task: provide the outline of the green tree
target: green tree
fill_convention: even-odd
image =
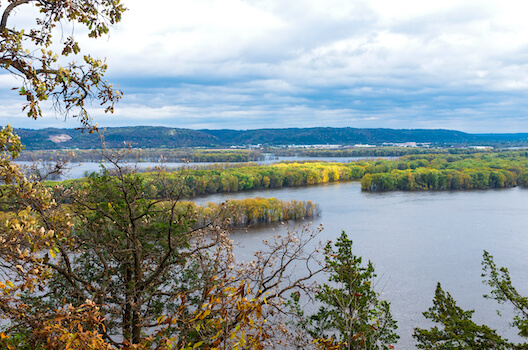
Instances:
[[[186,179],[160,170],[154,178],[147,178],[121,165],[118,158],[108,157],[114,167],[90,175],[88,180],[66,189],[60,186],[48,188],[39,182],[28,182],[24,178],[5,189],[14,201],[5,203],[10,209],[3,213],[7,218],[1,225],[0,254],[9,273],[16,273],[17,280],[0,282],[0,314],[10,320],[10,326],[0,332],[0,347],[27,349],[87,348],[92,349],[160,349],[196,347],[217,348],[248,345],[259,350],[269,338],[284,339],[278,316],[287,291],[307,289],[307,283],[321,269],[311,269],[293,277],[292,267],[299,263],[313,265],[314,253],[305,249],[315,237],[311,232],[307,239],[291,234],[269,240],[269,251],[255,252],[255,261],[240,264],[234,260],[231,243],[221,221],[212,220],[200,225],[194,206],[181,204]],[[17,153],[17,139],[7,138],[5,144],[13,143],[13,152]],[[230,210],[228,204],[219,206]]]
[[[484,251],[482,264],[483,266],[483,272],[482,276],[487,279],[483,282],[492,288],[491,294],[484,296],[489,299],[493,299],[502,304],[511,304],[516,312],[512,325],[519,330],[519,335],[525,338],[528,338],[528,297],[520,295],[512,283],[508,269],[504,267],[497,267],[491,255],[486,251]],[[528,344],[524,345],[528,348]]]
[[[352,242],[343,231],[335,244],[336,251],[330,242],[325,246],[325,269],[329,276],[329,283],[322,285],[315,295],[315,299],[323,304],[317,313],[306,317],[300,307],[298,295],[293,295],[293,305],[301,319],[298,325],[312,336],[323,348],[352,349],[391,349],[399,337],[395,332],[397,326],[390,312],[390,304],[386,301],[380,299],[380,295],[374,289],[374,278],[376,277],[373,264],[369,261],[366,267],[362,265],[362,258],[352,254]]]
[[[436,326],[428,330],[426,329],[415,328],[413,336],[418,342],[418,347],[422,349],[528,349],[528,343],[512,343],[498,335],[496,331],[485,325],[477,325],[472,320],[473,310],[465,311],[456,305],[454,298],[448,293],[442,290],[440,283],[438,283],[433,301],[433,306],[428,312],[424,312],[424,316],[436,323],[442,324],[442,328]],[[519,330],[519,335],[524,338],[528,337],[528,298],[520,295],[511,282],[509,271],[503,267],[497,267],[492,256],[486,250],[483,255],[483,283],[491,287],[491,293],[483,297],[493,299],[500,303],[512,305],[516,314],[511,325]]]
[[[178,205],[183,185],[181,179],[168,180],[164,173],[158,173],[156,188],[161,189],[155,200],[147,199],[145,183],[141,176],[120,165],[115,159],[108,159],[114,162],[115,169],[103,169],[102,173],[92,173],[87,183],[80,189],[72,189],[61,194],[62,198],[72,202],[69,206],[70,216],[74,226],[70,240],[57,242],[56,258],[47,255],[41,264],[51,270],[53,277],[48,283],[46,297],[34,298],[31,302],[41,310],[50,313],[65,302],[80,306],[87,299],[99,305],[105,318],[103,335],[111,344],[118,344],[120,339],[125,339],[125,343],[140,344],[143,337],[157,327],[156,319],[162,315],[168,315],[180,306],[178,296],[183,294],[199,303],[201,299],[200,291],[211,289],[214,276],[226,273],[227,265],[233,259],[220,250],[227,245],[225,232],[210,226],[200,227],[195,225],[196,215],[191,206],[186,207]]]
[[[438,283],[436,289],[432,307],[426,312],[424,312],[424,316],[434,322],[442,325],[442,329],[436,326],[429,330],[425,329],[415,328],[413,336],[418,342],[417,347],[420,349],[436,349],[440,350],[457,349],[508,349],[512,348],[510,344],[492,329],[485,325],[478,325],[472,321],[472,315],[475,310],[465,311],[457,306],[455,301],[451,295],[442,289],[440,283]]]

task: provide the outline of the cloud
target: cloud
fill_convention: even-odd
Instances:
[[[528,5],[514,0],[466,1],[445,0],[441,2],[406,0],[398,2],[387,0],[288,0],[209,0],[179,1],[159,0],[154,4],[138,0],[126,1],[129,10],[109,37],[96,40],[81,39],[81,46],[95,55],[107,57],[110,66],[108,77],[126,93],[114,117],[105,117],[94,105],[93,116],[98,121],[114,125],[149,124],[198,128],[243,128],[301,126],[413,127],[439,127],[469,131],[527,131],[525,97],[528,91],[528,23],[524,18]],[[6,78],[0,75],[0,86],[5,92]],[[0,92],[0,102],[7,101],[6,93]]]
[[[15,77],[10,74],[5,73],[7,74],[0,74],[0,89],[5,90],[11,89],[18,86],[19,84],[19,83]]]

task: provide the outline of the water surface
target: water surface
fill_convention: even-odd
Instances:
[[[482,250],[488,250],[495,258],[496,265],[509,267],[514,283],[522,294],[528,295],[528,280],[525,275],[528,270],[528,190],[520,188],[476,191],[436,192],[391,192],[375,193],[361,192],[359,182],[347,182],[288,189],[234,193],[228,197],[235,199],[250,197],[275,197],[283,199],[312,200],[320,205],[322,215],[312,220],[314,225],[322,223],[325,228],[322,238],[335,240],[344,229],[354,241],[354,253],[374,262],[379,279],[377,286],[383,297],[391,302],[394,316],[398,321],[401,338],[397,348],[406,349],[411,348],[413,343],[411,336],[414,326],[426,327],[430,324],[421,316],[432,304],[436,283],[441,282],[444,289],[452,294],[460,306],[466,309],[476,309],[475,320],[490,325],[511,338],[516,334],[508,329],[508,320],[496,316],[497,303],[481,298],[490,289],[482,284],[481,271]],[[241,245],[238,254],[244,258],[250,258],[252,251],[261,247],[261,241],[282,229],[276,225],[268,225],[233,234],[233,239]],[[225,200],[228,195],[215,195],[196,199],[199,203]],[[507,307],[505,314],[511,313]]]

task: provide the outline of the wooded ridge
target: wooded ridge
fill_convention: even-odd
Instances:
[[[458,131],[448,130],[440,130],[408,129],[404,130],[386,129],[330,128],[296,128],[245,130],[195,130],[175,128],[145,126],[119,127],[100,129],[100,134],[81,133],[75,129],[62,129],[50,128],[34,130],[30,129],[15,129],[16,133],[20,136],[23,144],[30,150],[41,149],[79,148],[84,149],[101,148],[101,135],[104,135],[104,140],[107,147],[122,147],[125,142],[136,148],[166,148],[189,147],[226,147],[240,145],[267,145],[271,146],[296,144],[301,145],[328,144],[348,145],[363,144],[402,143],[408,142],[429,143],[436,145],[450,145],[469,144],[492,145],[503,144],[514,145],[528,143],[528,134],[470,134]]]

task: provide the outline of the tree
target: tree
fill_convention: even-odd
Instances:
[[[95,346],[101,341],[97,328],[89,332],[80,332],[81,325],[101,323],[91,304],[79,305],[74,311],[64,305],[48,318],[43,318],[28,309],[29,305],[20,298],[21,293],[41,290],[50,276],[50,271],[43,263],[42,253],[47,250],[53,257],[60,243],[71,241],[72,224],[63,206],[54,200],[54,190],[39,182],[51,173],[61,173],[64,164],[60,162],[46,174],[38,174],[31,168],[26,171],[13,163],[23,148],[18,137],[9,125],[0,130],[0,202],[2,222],[0,228],[0,316],[10,322],[8,328],[15,331],[10,334],[0,333],[0,344],[4,347],[37,349],[38,346],[27,345],[26,336],[44,337],[47,348],[62,348],[70,346],[84,348],[79,341]],[[107,66],[103,61],[86,55],[82,58],[83,64],[65,62],[69,55],[78,55],[81,49],[72,34],[59,44],[55,39],[57,27],[63,28],[66,22],[75,22],[87,27],[89,37],[97,38],[108,32],[110,26],[120,21],[124,8],[117,0],[8,0],[0,3],[0,67],[23,80],[18,92],[28,100],[23,108],[29,117],[35,119],[42,115],[41,102],[51,99],[57,112],[67,117],[71,111],[84,128],[91,127],[90,132],[97,128],[91,122],[85,106],[86,101],[95,98],[99,99],[107,112],[112,112],[114,104],[122,95],[115,89],[102,78]],[[13,15],[23,8],[33,5],[39,12],[35,25],[30,28],[21,28],[21,23],[15,24]],[[16,325],[35,330],[33,334],[20,332]],[[54,339],[52,333],[60,336]]]
[[[49,269],[52,277],[47,283],[45,295],[35,296],[28,292],[25,301],[40,312],[50,314],[66,302],[78,307],[88,299],[98,305],[105,318],[104,325],[100,330],[106,340],[115,346],[123,339],[125,343],[140,344],[145,334],[151,334],[158,325],[156,319],[179,308],[177,296],[183,293],[190,300],[200,301],[203,297],[203,291],[211,288],[214,281],[214,275],[225,274],[232,259],[229,254],[226,232],[211,225],[200,227],[195,225],[196,214],[176,204],[182,196],[180,180],[167,181],[162,171],[155,181],[164,182],[156,187],[163,191],[151,200],[146,195],[145,182],[140,175],[119,164],[118,160],[109,158],[115,166],[113,170],[103,169],[101,174],[93,173],[82,188],[57,192],[59,196],[70,204],[65,208],[73,229],[68,239],[57,241],[53,249],[41,259],[33,259],[40,267]]]
[[[366,267],[362,265],[362,258],[352,254],[352,242],[343,231],[335,244],[336,252],[329,241],[325,248],[325,270],[329,275],[328,279],[330,283],[322,285],[315,295],[315,299],[323,304],[317,313],[306,317],[299,305],[299,295],[293,294],[292,304],[302,320],[297,325],[309,333],[322,348],[335,349],[392,349],[399,336],[394,332],[397,327],[390,312],[390,304],[380,299],[379,295],[374,289],[374,280],[375,276],[373,264],[369,261]]]
[[[516,327],[519,331],[519,335],[525,338],[528,338],[528,297],[520,295],[516,289],[512,284],[508,269],[504,267],[497,267],[491,255],[486,251],[484,251],[482,264],[483,266],[483,272],[482,276],[487,278],[483,283],[491,287],[492,291],[490,295],[485,295],[485,298],[493,299],[502,304],[508,303],[512,305],[517,314],[512,322],[512,326]]]
[[[284,338],[280,317],[285,292],[293,290],[310,290],[309,280],[322,269],[315,268],[293,277],[296,263],[312,266],[315,255],[306,249],[316,234],[282,236],[268,242],[269,250],[257,252],[254,262],[237,263],[232,254],[232,244],[221,222],[213,221],[199,226],[194,207],[178,205],[186,177],[176,177],[160,169],[155,179],[147,178],[120,164],[118,158],[107,158],[115,167],[90,175],[88,181],[67,189],[56,187],[44,202],[54,204],[53,208],[32,211],[34,236],[18,235],[23,249],[13,249],[2,257],[9,259],[8,271],[20,271],[17,279],[4,285],[2,310],[11,323],[3,335],[19,348],[34,348],[50,342],[55,345],[50,348],[79,347],[85,343],[100,344],[94,349],[165,348],[172,344],[178,348],[192,346],[213,348],[243,343],[256,349],[268,344],[273,337]],[[39,279],[29,283],[31,270]],[[147,187],[160,189],[158,193],[147,192]],[[7,222],[15,230],[17,222]],[[158,182],[152,187],[146,180]]]
[[[19,297],[24,291],[35,292],[42,289],[49,275],[48,269],[41,264],[43,251],[54,252],[57,241],[67,241],[71,231],[71,224],[62,208],[53,198],[53,190],[43,185],[34,174],[30,175],[26,174],[16,165],[12,161],[16,159],[22,147],[19,139],[10,126],[6,126],[0,132],[0,143],[1,147],[0,164],[0,206],[1,210],[0,239],[0,316],[4,319],[8,319],[11,325],[20,324],[24,329],[31,328],[41,331],[45,329],[44,323],[48,320],[28,311],[28,305]],[[25,343],[25,333],[16,331],[10,335],[0,331],[0,343],[9,349],[37,349],[37,347],[25,347],[19,344],[19,340]],[[97,337],[95,333],[90,334]]]
[[[418,342],[417,347],[421,349],[507,349],[513,348],[506,340],[501,338],[494,330],[485,325],[478,325],[471,320],[474,310],[466,311],[457,306],[455,301],[449,293],[445,293],[438,282],[436,289],[432,307],[426,312],[424,312],[424,316],[434,322],[442,325],[442,330],[436,326],[428,330],[425,329],[415,328],[413,336]]]
[[[85,55],[81,58],[82,64],[75,61],[67,62],[68,55],[78,56],[82,50],[72,33],[59,44],[54,36],[57,35],[57,27],[67,26],[67,22],[78,23],[88,28],[88,37],[97,38],[108,32],[110,26],[120,21],[125,8],[120,4],[120,0],[7,0],[4,5],[0,2],[2,13],[0,24],[0,67],[23,80],[22,86],[17,91],[28,100],[23,109],[27,111],[28,117],[35,119],[42,115],[41,102],[52,99],[55,109],[66,117],[72,112],[72,117],[78,117],[83,127],[93,127],[85,105],[87,100],[98,99],[107,112],[113,112],[114,104],[121,98],[121,92],[115,89],[103,77],[108,66],[100,59]],[[33,4],[39,11],[35,26],[30,28],[21,28],[14,23],[13,15],[18,9]]]
[[[474,310],[465,311],[458,307],[453,297],[448,293],[442,290],[440,283],[438,283],[433,301],[433,306],[428,312],[424,312],[424,316],[436,323],[440,323],[443,328],[434,327],[429,330],[416,328],[413,336],[418,342],[418,347],[424,349],[528,349],[528,343],[516,344],[502,338],[496,331],[485,325],[477,325],[471,320]],[[483,297],[493,299],[501,303],[510,303],[517,314],[511,325],[519,330],[519,335],[524,338],[528,337],[528,298],[519,294],[512,283],[508,270],[503,267],[497,267],[492,256],[484,250],[483,259],[483,277],[487,278],[482,282],[492,288],[491,294]]]

